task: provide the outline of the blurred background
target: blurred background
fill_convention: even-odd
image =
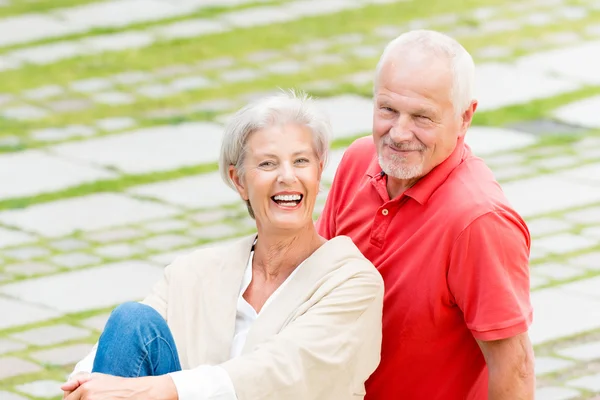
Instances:
[[[539,400],[593,399],[600,394],[600,55],[600,0],[565,0],[262,0],[0,0],[0,400],[61,399],[60,384],[97,339],[112,307],[124,301],[142,299],[176,255],[252,232],[254,227],[237,195],[222,183],[215,171],[223,124],[231,113],[252,99],[285,87],[307,90],[331,116],[335,133],[332,155],[324,180],[330,183],[345,147],[358,137],[370,134],[372,81],[375,64],[386,43],[406,30],[426,28],[442,31],[458,39],[476,59],[478,110],[466,140],[493,170],[512,203],[527,221],[532,234],[531,280],[535,319],[530,335],[535,346]],[[326,190],[320,196],[315,219],[327,195]]]

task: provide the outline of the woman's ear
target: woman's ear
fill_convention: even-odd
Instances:
[[[249,199],[248,196],[246,189],[241,179],[235,166],[231,165],[229,167],[229,176],[243,200],[247,201]]]

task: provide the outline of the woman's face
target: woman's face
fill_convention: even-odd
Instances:
[[[289,124],[288,125],[274,126],[256,131],[248,138],[246,156],[243,167],[244,173],[241,179],[233,167],[230,168],[230,173],[243,199],[249,201],[254,213],[258,228],[263,231],[276,230],[298,230],[313,224],[312,216],[315,202],[319,189],[322,170],[322,165],[314,148],[311,130],[305,126]]]

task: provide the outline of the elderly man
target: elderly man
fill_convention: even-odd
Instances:
[[[525,222],[510,206],[500,187],[483,161],[472,154],[464,139],[478,103],[473,99],[474,63],[468,52],[454,40],[438,32],[419,30],[401,35],[387,46],[378,64],[374,88],[373,137],[359,138],[347,150],[339,166],[323,212],[317,224],[320,234],[327,238],[342,235],[350,236],[361,251],[378,269],[384,278],[386,290],[384,304],[382,361],[367,383],[367,400],[466,400],[533,399],[535,383],[532,348],[527,332],[532,320],[532,308],[530,304],[528,263],[530,238]]]

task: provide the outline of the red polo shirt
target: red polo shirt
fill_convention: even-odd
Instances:
[[[484,359],[476,340],[493,340],[507,338],[527,331],[532,319],[529,291],[529,257],[530,237],[525,222],[511,207],[493,176],[482,160],[472,155],[470,149],[460,140],[452,155],[399,197],[390,200],[386,188],[386,178],[378,163],[372,137],[356,140],[347,150],[339,166],[323,212],[317,224],[320,234],[328,239],[341,234],[351,237],[363,253],[379,270],[385,280],[382,357],[379,367],[367,382],[367,400],[487,400],[487,371]]]

